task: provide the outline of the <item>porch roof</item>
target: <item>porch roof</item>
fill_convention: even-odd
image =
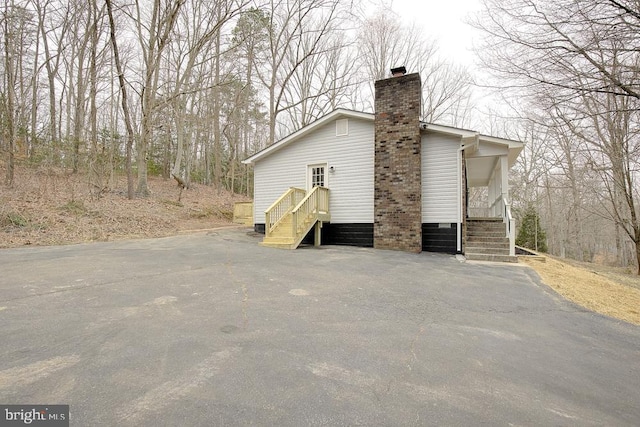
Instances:
[[[486,135],[470,130],[461,129],[452,127],[432,124],[422,122],[420,128],[433,132],[457,136],[461,137],[462,141],[461,149],[465,151],[467,182],[469,187],[487,186],[496,168],[500,168],[500,158],[507,155],[509,168],[514,164],[518,156],[524,147],[523,142]]]

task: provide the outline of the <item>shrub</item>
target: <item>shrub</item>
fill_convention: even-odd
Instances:
[[[29,224],[29,220],[25,217],[19,213],[14,211],[10,211],[6,212],[0,212],[0,227],[27,227]]]
[[[539,216],[535,208],[531,205],[525,210],[525,212],[521,222],[516,239],[516,245],[537,251],[543,252],[547,252],[546,231],[541,227]]]

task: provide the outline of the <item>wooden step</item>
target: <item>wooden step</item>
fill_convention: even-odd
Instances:
[[[266,241],[259,242],[260,247],[261,246],[280,249],[284,249],[288,250],[295,249],[296,247],[295,243],[276,243],[267,241]]]
[[[281,237],[285,238],[286,237],[291,238],[292,236],[292,232],[291,228],[285,229],[287,228],[277,228],[270,233],[270,237]]]
[[[291,214],[289,214],[280,220],[269,236],[265,236],[263,240],[260,244],[261,246],[285,249],[296,249],[307,233],[313,226],[316,223],[317,219],[311,215],[299,222],[295,236],[293,236],[293,223]]]

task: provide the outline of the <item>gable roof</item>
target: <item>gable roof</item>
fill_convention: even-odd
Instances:
[[[315,130],[316,129],[333,120],[341,118],[354,118],[367,120],[373,122],[375,116],[371,113],[367,113],[339,108],[311,123],[270,146],[256,153],[241,162],[244,164],[252,164],[261,159],[283,148]]]
[[[375,116],[373,113],[368,113],[339,108],[322,117],[284,138],[272,145],[256,153],[242,161],[243,164],[252,164],[273,153],[282,149],[327,123],[340,118],[354,118],[374,122]],[[424,122],[420,122],[420,127],[422,131],[427,131],[456,136],[468,141],[472,145],[478,146],[480,142],[504,146],[508,147],[509,153],[509,163],[511,166],[524,146],[522,142],[489,136],[481,134],[475,131]]]

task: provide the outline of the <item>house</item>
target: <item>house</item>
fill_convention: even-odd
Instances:
[[[254,166],[254,230],[265,233],[264,246],[295,248],[305,236],[314,230],[316,244],[355,245],[415,252],[428,251],[464,254],[475,259],[514,260],[514,223],[510,213],[508,173],[524,145],[520,142],[482,135],[477,132],[419,121],[422,83],[418,74],[405,74],[403,69],[393,69],[394,77],[375,82],[375,114],[338,109],[243,161]],[[467,190],[471,187],[488,187],[488,203],[482,218],[471,218],[467,211]]]

